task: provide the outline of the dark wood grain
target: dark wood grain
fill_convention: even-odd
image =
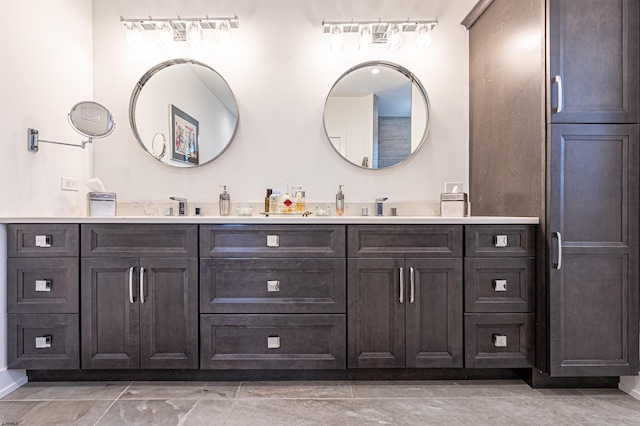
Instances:
[[[7,257],[73,257],[79,255],[79,224],[9,224],[7,227]],[[51,236],[51,247],[40,247],[36,246],[36,236],[40,235]]]
[[[467,225],[465,228],[465,256],[470,257],[496,257],[535,256],[536,241],[535,226],[529,225]],[[497,236],[507,236],[507,247],[497,247],[495,241]]]

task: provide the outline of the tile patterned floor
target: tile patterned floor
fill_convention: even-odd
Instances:
[[[631,425],[640,425],[640,401],[616,389],[532,389],[523,382],[515,380],[478,381],[314,382],[111,382],[29,383],[0,400],[0,425],[218,425],[341,425]]]

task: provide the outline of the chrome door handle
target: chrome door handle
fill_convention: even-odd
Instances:
[[[129,268],[129,299],[130,303],[134,303],[133,294],[133,274],[134,268],[133,266]]]
[[[414,268],[410,266],[410,303],[412,304],[414,303],[415,295],[415,281]]]
[[[400,279],[399,286],[399,293],[400,291],[399,298],[399,302],[402,304],[404,301],[404,268],[400,266],[399,271],[399,281]]]
[[[145,303],[144,294],[144,268],[142,267],[140,267],[140,285],[139,283],[140,289],[140,303]]]
[[[562,237],[560,232],[554,232],[554,236],[557,238],[558,244],[557,260],[556,269],[560,271],[562,264]]]
[[[563,90],[562,79],[560,75],[556,75],[551,79],[552,84],[557,84],[557,107],[552,109],[552,113],[556,114],[562,112],[562,111],[564,107],[564,101]]]

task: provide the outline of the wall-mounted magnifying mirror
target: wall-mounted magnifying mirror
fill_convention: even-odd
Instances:
[[[88,140],[82,142],[81,145],[59,142],[43,140],[39,139],[39,134],[38,130],[31,128],[28,129],[28,150],[38,152],[40,142],[71,146],[84,148],[87,143],[91,143],[94,138],[103,138],[111,134],[115,128],[115,123],[109,110],[97,102],[89,101],[85,101],[76,104],[71,109],[67,117],[72,128],[80,134],[88,138]]]
[[[334,84],[326,100],[324,112],[324,125],[327,136],[331,144],[342,157],[353,164],[368,169],[382,169],[399,164],[406,160],[420,148],[427,136],[429,125],[429,101],[426,91],[418,79],[406,69],[396,64],[379,61],[373,61],[360,64],[348,70]]]
[[[238,125],[238,107],[234,96],[228,84],[215,70],[203,63],[189,59],[174,59],[158,64],[143,75],[135,86],[130,99],[129,114],[131,127],[136,138],[145,151],[162,163],[177,167],[191,167],[205,164],[219,157],[228,147],[235,135]]]

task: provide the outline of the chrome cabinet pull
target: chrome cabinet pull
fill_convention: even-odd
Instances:
[[[280,281],[278,280],[268,280],[267,283],[267,291],[270,292],[279,292],[280,290]]]
[[[48,335],[47,336],[35,337],[35,348],[38,349],[50,348],[52,344],[52,336]]]
[[[35,280],[35,291],[38,292],[50,292],[51,290],[52,284],[52,280],[47,279],[43,279],[41,280]]]
[[[133,294],[133,274],[134,268],[133,266],[129,268],[129,299],[130,303],[134,303]]]
[[[556,114],[562,112],[562,111],[564,107],[564,99],[563,92],[562,79],[560,75],[557,75],[552,78],[551,83],[553,84],[557,84],[557,107],[556,107],[552,109],[552,113]]]
[[[279,237],[278,235],[267,235],[267,247],[278,247],[280,246]]]
[[[414,268],[410,266],[410,303],[412,304],[414,303],[415,295],[415,281]]]
[[[505,335],[497,334],[493,334],[492,337],[493,343],[495,347],[507,347],[507,336]]]
[[[36,247],[47,248],[51,247],[52,241],[52,236],[48,235],[36,235],[35,238],[35,245]]]
[[[280,337],[278,336],[269,336],[267,339],[267,348],[270,349],[275,349],[280,348],[281,343],[280,342]]]
[[[495,235],[494,238],[494,247],[505,248],[503,247],[508,247],[508,236],[506,235]]]
[[[399,301],[401,304],[404,303],[404,268],[400,266],[399,271]]]
[[[507,280],[505,279],[494,279],[493,282],[493,287],[495,292],[506,292],[507,290]]]
[[[140,291],[140,303],[145,303],[144,294],[144,268],[142,267],[140,267],[140,285],[139,283]]]
[[[557,243],[558,245],[556,269],[560,271],[562,264],[562,237],[560,232],[554,232],[554,235],[557,239]]]

